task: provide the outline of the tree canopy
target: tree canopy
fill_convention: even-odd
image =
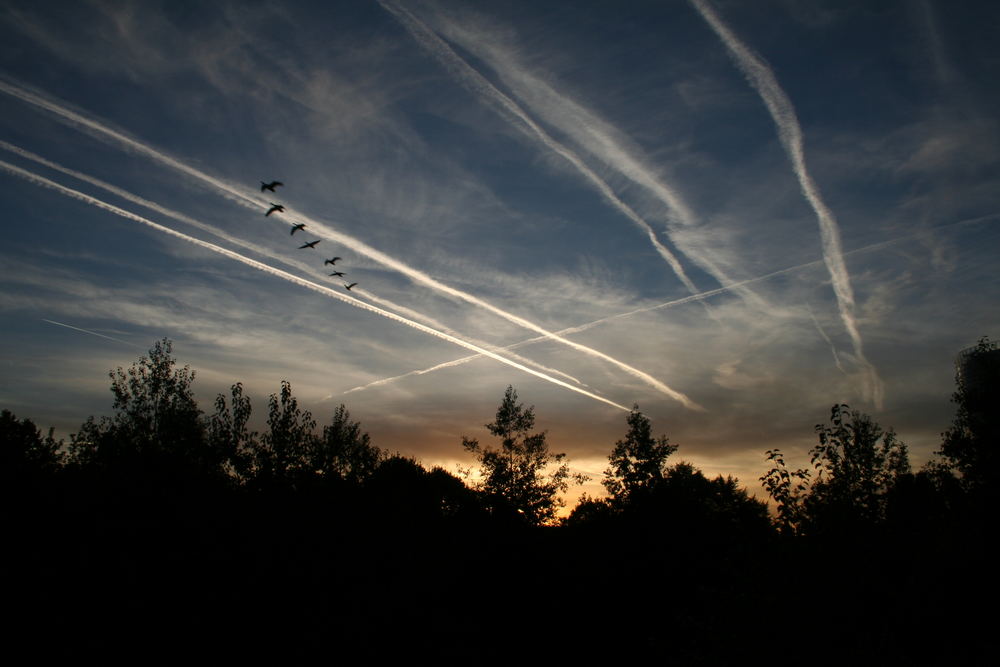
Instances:
[[[616,442],[609,457],[609,466],[604,473],[603,485],[610,495],[614,503],[621,504],[626,503],[640,495],[648,492],[665,478],[667,470],[666,459],[677,450],[677,445],[670,444],[668,438],[662,436],[655,438],[652,434],[652,427],[649,419],[641,413],[636,404],[627,417],[628,431],[624,439]]]
[[[534,424],[534,406],[524,408],[512,386],[508,386],[494,421],[486,425],[490,433],[501,440],[499,449],[481,445],[477,440],[463,437],[463,447],[473,455],[479,463],[482,479],[479,486],[492,504],[494,512],[517,516],[532,525],[548,523],[552,521],[558,508],[564,504],[558,494],[567,490],[570,479],[582,481],[580,477],[571,477],[564,453],[551,453],[546,442],[545,432],[531,434]]]
[[[836,404],[831,408],[830,425],[819,424],[814,427],[820,441],[810,452],[812,471],[805,469],[788,471],[780,450],[769,450],[768,457],[775,465],[761,479],[775,503],[780,527],[787,532],[804,531],[811,532],[873,526],[886,520],[891,494],[899,481],[910,473],[907,449],[891,429],[885,431],[867,415],[842,404]]]
[[[991,489],[995,501],[997,484],[997,451],[1000,444],[1000,351],[996,343],[984,337],[973,348],[960,355],[956,376],[956,390],[952,398],[957,407],[955,418],[951,426],[943,434],[942,444],[938,453],[950,468],[961,475],[963,485],[969,490],[978,493]]]

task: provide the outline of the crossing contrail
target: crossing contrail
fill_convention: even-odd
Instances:
[[[690,292],[695,293],[699,290],[689,278],[675,255],[659,241],[653,228],[627,204],[618,197],[607,183],[590,168],[578,155],[545,132],[516,102],[499,90],[463,59],[435,33],[406,9],[384,0],[378,0],[379,4],[397,19],[423,48],[427,50],[455,75],[460,82],[472,91],[491,100],[502,109],[522,123],[521,127],[551,150],[565,159],[598,190],[602,197],[639,227],[646,235],[652,245]]]
[[[128,201],[211,234],[232,244],[237,245],[267,258],[304,271],[310,271],[311,267],[302,262],[287,259],[277,255],[262,247],[225,233],[219,229],[178,211],[169,208],[82,172],[69,168],[10,143],[0,139],[0,147],[21,157],[102,189]]]
[[[685,297],[612,315],[579,325],[556,331],[560,335],[568,335],[588,330],[601,324],[647,312],[669,308],[704,299],[751,284],[761,282],[771,278],[809,268],[825,266],[824,260],[820,259],[777,270],[755,277]],[[395,376],[384,378],[346,390],[345,394],[385,385],[409,377],[427,374],[435,371],[458,366],[483,357],[475,354]],[[868,252],[891,246],[918,237],[919,231],[872,244],[845,252],[845,255]],[[946,223],[930,228],[937,229],[974,224],[1000,219],[1000,213],[995,213]],[[840,370],[846,374],[835,347],[810,310],[810,314],[822,338],[831,346],[835,363]],[[544,336],[537,336],[503,347],[499,351],[508,351],[539,342],[546,339]]]
[[[237,261],[268,274],[285,280],[366,311],[374,313],[483,355],[554,384],[627,412],[629,408],[608,399],[528,367],[494,352],[453,336],[324,286],[214,244],[185,234],[76,190],[64,186],[37,174],[0,160],[0,168],[13,175],[39,186],[53,190],[68,197],[78,200],[119,216],[145,225],[154,229]]]
[[[821,265],[823,260],[814,261],[774,271],[763,275],[685,297],[612,315],[579,325],[562,329],[554,333],[563,336],[582,332],[608,322],[629,317],[646,312],[673,307],[697,301],[702,301],[716,295],[804,268]],[[435,371],[457,366],[479,359],[481,355],[476,354],[445,362],[423,369],[411,371],[400,375],[381,379],[347,390],[345,394],[387,384],[408,377],[430,373]],[[545,340],[546,336],[536,336],[499,349],[505,352]],[[888,241],[874,245],[880,246],[893,242]]]
[[[269,259],[309,273],[313,269],[303,262],[287,259],[273,253],[262,247],[225,233],[219,229],[185,214],[166,207],[84,173],[66,167],[8,142],[0,140],[0,147],[17,155],[105,190],[128,201],[202,230],[230,243],[243,247]],[[395,303],[389,300],[360,289],[356,291],[369,300],[380,304],[404,316],[421,322],[436,329],[444,330],[453,335],[469,339],[447,329],[445,325],[428,316]],[[517,361],[556,375],[563,375],[578,384],[582,384],[579,380],[561,371],[548,368],[531,360],[515,356]],[[483,347],[491,347],[487,344],[472,341]]]
[[[261,247],[225,233],[192,217],[164,206],[84,173],[66,167],[8,142],[0,140],[0,147],[19,156],[98,187],[129,201],[207,232],[232,244],[241,246],[267,258],[309,273],[311,268],[303,262],[285,259]],[[404,316],[422,322],[427,325],[473,342],[479,346],[489,348],[493,346],[460,335],[427,315],[422,314],[366,291],[356,290],[367,299],[391,309]],[[554,375],[560,375],[578,384],[584,384],[576,378],[560,370],[547,367],[530,359],[516,355],[510,355],[516,361]]]
[[[386,306],[402,316],[422,322],[427,325],[454,336],[462,338],[479,346],[487,349],[500,350],[498,346],[461,334],[432,318],[416,311],[399,305],[387,299],[379,297],[364,289],[357,287],[352,290],[372,302]],[[548,367],[540,363],[513,353],[508,348],[507,355],[514,360],[537,369],[545,373],[563,377],[581,386],[586,386],[579,379],[558,369]]]
[[[513,323],[583,353],[611,364],[654,388],[692,410],[703,411],[702,407],[685,395],[646,373],[602,352],[566,339],[526,319],[495,306],[488,302],[464,291],[452,287],[411,266],[348,235],[329,227],[320,220],[293,211],[284,213],[284,220],[307,223],[317,235],[340,244],[408,277],[415,282],[488,311]],[[30,91],[0,80],[0,91],[46,110],[65,120],[72,126],[78,126],[150,158],[159,163],[212,186],[228,198],[251,210],[260,210],[265,201],[247,188],[231,184],[185,164],[145,144],[63,106],[46,99]]]
[[[141,346],[109,336],[85,329],[73,326],[63,323],[43,318],[42,321],[55,325],[91,335],[134,347],[141,348]]]
[[[678,191],[669,185],[647,164],[637,150],[631,147],[615,128],[593,111],[524,68],[506,51],[496,46],[494,41],[464,29],[448,30],[455,24],[447,19],[439,19],[445,22],[448,36],[491,66],[519,99],[519,103],[574,140],[585,150],[596,156],[607,166],[617,171],[620,175],[648,191],[665,206],[669,221],[685,228],[681,236],[668,229],[667,234],[682,253],[723,285],[735,283],[710,249],[684,241],[700,222]],[[750,289],[742,288],[736,290],[746,302],[766,311],[771,307],[757,294]],[[525,112],[522,124],[514,123],[521,129],[530,122]],[[460,55],[451,51],[450,58],[462,59]],[[550,147],[539,134],[533,135]],[[491,85],[485,79],[482,87]],[[493,87],[494,94],[503,95]],[[432,30],[423,26],[429,34]]]
[[[706,0],[690,0],[692,4],[728,49],[734,61],[764,102],[778,130],[779,138],[791,163],[803,194],[815,213],[819,223],[823,258],[830,275],[841,318],[853,344],[855,355],[868,374],[868,387],[876,407],[882,408],[883,386],[875,368],[866,358],[855,315],[855,303],[853,291],[841,248],[840,232],[835,216],[822,199],[818,187],[810,176],[805,162],[802,133],[793,104],[779,84],[772,70],[764,60],[737,37]]]

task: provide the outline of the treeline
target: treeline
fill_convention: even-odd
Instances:
[[[986,338],[966,356],[953,400],[959,410],[934,461],[915,473],[897,436],[848,406],[834,405],[828,424],[818,424],[809,468],[790,469],[776,448],[765,453],[773,468],[760,480],[772,499],[772,512],[730,477],[707,478],[689,463],[669,461],[677,450],[636,407],[628,416],[625,436],[612,447],[603,480],[606,498],[583,498],[564,520],[557,515],[569,485],[581,481],[534,427],[534,414],[509,386],[488,429],[497,445],[462,438],[479,469],[464,478],[375,446],[342,404],[320,430],[311,413],[300,408],[287,381],[269,400],[265,430],[250,430],[251,405],[238,382],[205,414],[192,397],[193,370],[178,367],[166,339],[129,368],[110,372],[114,415],[86,421],[66,444],[6,410],[0,413],[0,482],[2,493],[10,637],[42,657],[98,655],[164,660],[193,655],[227,660],[266,656],[286,660],[423,655],[436,659],[490,662],[532,655],[557,658],[658,658],[682,664],[732,662],[769,649],[821,663],[860,658],[892,662],[940,656],[978,660],[992,648],[986,618],[975,613],[979,597],[997,592],[989,546],[996,495],[1000,351]]]

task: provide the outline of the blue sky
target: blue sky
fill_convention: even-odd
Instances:
[[[0,12],[0,173],[3,201],[0,289],[0,405],[68,435],[88,415],[110,412],[109,369],[130,364],[158,338],[170,337],[177,358],[197,370],[196,393],[204,409],[233,382],[243,382],[260,419],[283,378],[322,424],[343,401],[380,446],[451,468],[465,461],[460,436],[482,438],[508,383],[535,409],[552,447],[597,482],[614,441],[625,433],[624,408],[637,404],[689,459],[710,473],[735,474],[755,492],[766,448],[781,447],[800,465],[832,403],[846,402],[896,430],[918,464],[928,458],[951,419],[955,354],[984,335],[999,336],[998,59],[993,43],[1000,11],[994,3],[745,1],[539,3],[359,2],[323,3],[5,3]],[[322,262],[333,255],[355,289],[348,293]],[[283,180],[277,194],[260,193],[259,181]],[[480,351],[492,355],[421,373]],[[285,214],[263,215],[271,201],[285,204]]]

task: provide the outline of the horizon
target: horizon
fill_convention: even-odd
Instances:
[[[378,446],[448,470],[472,462],[461,446],[462,435],[490,441],[485,431],[508,384],[535,410],[537,428],[591,483],[570,493],[603,494],[599,476],[634,404],[679,448],[670,462],[689,461],[710,477],[731,475],[760,499],[766,449],[782,448],[791,467],[803,466],[833,403],[848,403],[908,444],[914,469],[931,458],[953,417],[955,359],[982,337],[1000,338],[1000,284],[995,271],[999,234],[997,62],[990,42],[1000,9],[982,1],[947,9],[937,3],[813,3],[679,2],[618,8],[604,5],[468,7],[460,2],[379,2],[242,6],[174,7],[11,3],[1,12],[0,169],[5,185],[0,406],[66,438],[89,415],[111,414],[107,372],[130,365],[158,339],[170,338],[178,364],[196,370],[195,394],[202,408],[241,381],[262,424],[267,398],[285,380],[321,425],[342,402]],[[259,186],[274,179],[285,183],[272,194]],[[272,201],[287,209],[264,217]]]

